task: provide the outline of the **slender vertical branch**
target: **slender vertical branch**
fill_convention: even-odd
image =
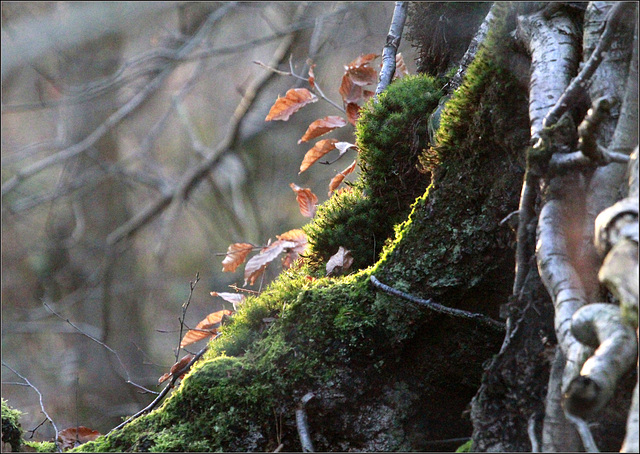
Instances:
[[[390,28],[383,51],[382,60],[383,65],[380,73],[378,85],[375,92],[375,97],[385,90],[390,83],[395,73],[396,67],[396,56],[400,43],[407,14],[408,2],[396,1],[393,16]]]

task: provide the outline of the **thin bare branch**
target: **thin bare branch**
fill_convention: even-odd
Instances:
[[[85,151],[94,144],[112,128],[138,108],[152,93],[156,91],[175,69],[175,64],[166,67],[163,71],[146,85],[142,89],[83,140],[71,146],[20,170],[1,187],[1,196],[3,197],[13,190],[24,180],[54,165],[60,164]],[[195,36],[179,49],[178,55],[186,56],[202,41],[209,31],[235,4],[230,3],[223,6],[212,13]]]
[[[47,420],[49,420],[53,427],[55,432],[55,438],[57,441],[59,431],[55,423],[49,415],[46,410],[44,406],[42,393],[38,389],[38,388],[31,383],[27,378],[23,376],[10,366],[3,361],[2,360],[2,365],[6,367],[12,371],[16,375],[24,381],[26,385],[33,389],[37,393],[39,397],[39,402],[42,413],[44,414]],[[58,452],[61,452],[61,448],[56,445]]]
[[[126,383],[134,386],[140,389],[146,393],[157,394],[157,392],[148,389],[143,386],[136,383],[132,381],[128,370],[122,361],[118,353],[110,347],[103,342],[90,335],[81,329],[76,325],[69,320],[63,317],[55,311],[45,302],[42,304],[52,313],[57,317],[67,323],[80,333],[103,347],[113,354],[114,354],[120,365],[126,375]]]
[[[208,350],[209,346],[207,345],[197,352],[188,364],[178,371],[173,372],[171,381],[167,385],[150,404],[117,426],[112,429],[106,434],[107,436],[113,432],[123,427],[132,421],[149,412],[159,404],[160,402],[174,386],[176,381],[184,374],[190,370],[193,364],[199,360]],[[219,333],[210,340],[213,341],[222,335]]]
[[[436,303],[429,299],[428,300],[417,297],[396,289],[381,282],[373,275],[371,275],[370,280],[374,286],[388,293],[429,308],[437,312],[452,316],[475,320],[485,325],[502,332],[504,331],[505,327],[503,323],[496,321],[483,314],[471,312],[459,309],[447,307],[440,304]]]
[[[378,84],[374,96],[376,97],[386,89],[391,82],[396,70],[396,55],[398,51],[407,14],[408,2],[396,1],[393,15],[390,27],[382,54],[382,68],[380,72]]]
[[[255,79],[247,89],[242,99],[234,111],[227,133],[214,149],[207,148],[206,158],[193,168],[185,175],[171,194],[163,196],[145,208],[131,219],[110,234],[107,238],[107,244],[115,244],[132,235],[147,224],[169,206],[172,202],[179,203],[187,199],[190,193],[221,159],[227,153],[232,151],[238,138],[238,132],[246,114],[253,105],[257,94],[273,75],[274,73],[268,72]],[[285,57],[293,42],[293,34],[284,39],[274,54],[274,59],[268,66],[277,66]]]

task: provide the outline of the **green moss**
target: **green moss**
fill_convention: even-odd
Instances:
[[[484,51],[468,71],[468,78],[442,110],[438,147],[428,147],[427,120],[438,104],[437,82],[423,75],[395,81],[377,103],[366,106],[357,127],[362,172],[352,191],[339,193],[319,208],[315,220],[305,227],[313,248],[301,269],[286,271],[258,297],[249,297],[222,330],[222,336],[210,344],[210,350],[160,408],[107,437],[82,446],[83,450],[156,451],[272,451],[282,442],[285,450],[300,450],[293,416],[302,396],[311,390],[326,397],[311,400],[310,425],[323,435],[316,440],[318,450],[420,449],[421,438],[414,434],[424,429],[426,440],[445,435],[453,438],[469,432],[459,416],[479,384],[483,361],[498,349],[502,338],[470,321],[441,315],[374,288],[370,282],[371,273],[394,288],[450,306],[497,316],[498,306],[507,299],[498,289],[510,288],[513,270],[512,232],[499,222],[517,206],[522,173],[522,148],[528,138],[527,104],[509,73],[499,70],[500,51]],[[355,260],[352,275],[325,278],[323,263],[340,246],[350,249]],[[354,439],[345,442],[345,433],[359,433],[386,434],[381,446]],[[421,155],[428,173],[417,170]],[[499,34],[486,39],[498,46]],[[399,400],[411,400],[411,405],[398,405]]]
[[[25,441],[23,445],[27,446],[36,452],[46,452],[50,453],[57,452],[56,444],[53,442],[45,442]]]
[[[455,452],[460,453],[469,452],[473,452],[472,450],[473,440],[468,440],[468,441],[464,443],[464,444],[457,448]]]
[[[2,438],[2,442],[10,444],[13,452],[20,451],[23,431],[19,422],[19,419],[22,413],[21,412],[10,407],[3,397],[1,400]]]
[[[424,75],[406,76],[394,82],[379,97],[376,103],[373,99],[363,107],[356,129],[356,142],[360,149],[359,164],[362,172],[359,180],[352,185],[353,192],[343,192],[334,196],[319,209],[313,222],[305,227],[311,246],[311,262],[321,269],[321,265],[342,246],[351,251],[354,260],[353,269],[361,269],[374,263],[386,241],[393,233],[393,226],[405,218],[409,208],[417,196],[421,195],[429,182],[430,176],[421,170],[418,159],[429,144],[428,140],[427,119],[436,107],[442,94],[441,89],[443,82]]]

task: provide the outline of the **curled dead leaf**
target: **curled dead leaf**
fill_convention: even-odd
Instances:
[[[223,267],[222,272],[234,272],[239,265],[243,263],[249,253],[253,250],[254,246],[248,243],[234,243],[229,246],[224,260],[222,261]]]
[[[102,435],[100,432],[90,429],[84,426],[78,426],[65,429],[59,432],[57,439],[60,449],[64,451],[65,450],[70,449],[85,443],[96,439]]]
[[[310,103],[316,102],[318,99],[315,95],[305,88],[298,88],[288,90],[284,97],[279,97],[271,108],[269,113],[265,119],[265,121],[271,121],[276,120],[287,121],[292,114],[296,112],[301,108]]]
[[[337,147],[334,145],[339,141],[335,139],[324,139],[317,142],[314,147],[307,151],[305,155],[301,164],[299,174],[305,171],[319,159]]]
[[[277,236],[278,240],[292,241],[296,246],[285,248],[285,254],[282,260],[283,269],[289,269],[299,257],[299,256],[305,252],[308,243],[306,233],[301,229],[294,229]]]
[[[353,83],[359,86],[364,86],[376,83],[378,76],[376,70],[368,66],[362,66],[350,68],[347,71]]]
[[[306,217],[313,218],[316,212],[318,199],[316,195],[308,188],[302,188],[298,186],[291,182],[290,186],[295,193],[296,191],[296,199],[298,203],[301,214]]]
[[[311,88],[311,89],[315,89],[315,77],[313,69],[313,68],[317,65],[313,64],[311,65],[310,65],[308,73],[308,82]]]
[[[358,85],[353,81],[349,72],[346,72],[343,76],[339,92],[342,98],[344,103],[356,103],[362,99],[363,95],[363,91],[362,86]]]
[[[245,284],[253,285],[255,281],[264,271],[269,263],[274,260],[286,249],[296,247],[296,242],[279,239],[263,249],[259,254],[251,258],[245,267]]]
[[[164,373],[158,380],[158,384],[160,384],[172,377],[176,373],[182,371],[189,363],[195,356],[192,354],[187,354],[172,366],[169,373]],[[179,378],[183,378],[186,373],[186,371],[181,374]]]
[[[351,102],[347,104],[346,109],[346,113],[348,121],[354,126],[356,125],[356,122],[359,117],[361,108],[358,104]]]
[[[380,55],[378,55],[374,53],[368,53],[370,54],[365,54],[358,57],[348,64],[345,68],[345,69],[354,68],[360,67],[368,64],[379,56]]]
[[[245,295],[240,293],[220,292],[215,292],[211,291],[210,295],[215,297],[219,297],[232,304],[235,310],[237,310],[237,305],[243,302],[246,297]]]
[[[298,142],[298,144],[311,140],[335,129],[345,126],[348,122],[339,116],[328,116],[321,119],[316,120],[310,124],[307,130],[303,136]]]
[[[327,276],[336,276],[340,275],[349,269],[353,263],[353,259],[350,251],[341,246],[340,245],[338,252],[331,257],[330,258],[326,266]]]
[[[401,53],[397,53],[396,56],[396,69],[394,75],[394,79],[397,78],[401,78],[409,74],[409,72],[407,68]]]
[[[232,311],[228,310],[223,310],[211,313],[197,324],[195,328],[188,331],[183,338],[180,344],[181,348],[216,334],[224,316],[232,315]]]
[[[331,196],[334,191],[336,190],[343,181],[345,177],[351,173],[355,170],[357,161],[354,159],[353,163],[344,170],[336,175],[330,182],[328,195]]]

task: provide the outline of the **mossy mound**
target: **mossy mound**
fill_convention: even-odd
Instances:
[[[388,250],[390,266],[385,266],[380,275],[382,281],[402,290],[439,301],[446,301],[448,306],[485,313],[498,318],[499,302],[505,303],[509,295],[514,269],[514,232],[503,219],[517,208],[524,169],[523,155],[528,139],[527,94],[520,89],[517,78],[506,69],[505,60],[509,50],[504,47],[507,16],[496,22],[486,39],[487,47],[482,48],[468,71],[464,82],[445,106],[437,136],[438,145],[427,150],[420,160],[434,169],[433,182],[427,193],[416,202],[409,222],[399,227],[396,240]],[[427,243],[428,253],[424,250],[423,243]]]
[[[22,435],[23,431],[19,422],[21,412],[10,407],[3,397],[1,401],[2,437],[2,442],[10,444],[12,452],[18,452],[21,450],[22,440]]]
[[[352,192],[344,191],[335,195],[320,207],[313,222],[305,227],[311,247],[310,258],[320,266],[342,246],[351,251],[354,269],[360,269],[375,263],[387,239],[392,236],[394,225],[404,220],[414,200],[423,193],[429,183],[430,175],[423,170],[418,159],[429,145],[427,119],[436,107],[442,94],[441,89],[444,81],[423,75],[405,77],[394,82],[381,94],[376,102],[372,99],[363,107],[356,129],[356,142],[360,150],[358,161],[362,175],[352,186]]]
[[[247,298],[205,356],[161,408],[137,420],[108,437],[81,446],[84,451],[205,451],[300,451],[295,415],[303,396],[311,391],[315,396],[306,405],[312,439],[317,451],[422,451],[454,449],[458,446],[437,445],[432,441],[471,435],[471,424],[461,416],[479,386],[483,362],[498,351],[504,335],[473,320],[441,314],[375,288],[370,280],[372,274],[394,288],[453,307],[497,317],[499,304],[506,302],[506,295],[497,292],[513,275],[512,232],[499,222],[517,207],[522,171],[521,152],[528,140],[527,102],[512,88],[513,78],[497,66],[500,53],[485,51],[469,69],[467,82],[455,93],[442,114],[438,148],[427,150],[427,117],[438,104],[438,97],[421,101],[414,98],[435,88],[434,80],[421,76],[394,83],[379,104],[367,107],[357,128],[363,172],[352,193],[340,193],[319,209],[317,219],[306,227],[315,250],[299,269],[286,271],[259,296]],[[375,261],[376,251],[395,231],[395,241],[389,241],[376,265],[341,277],[321,277],[320,263],[340,246],[351,249],[358,268]],[[417,170],[421,156],[432,174],[427,192],[427,176]],[[404,220],[410,211],[408,219],[394,228],[394,218]],[[502,41],[493,37],[495,47]]]

